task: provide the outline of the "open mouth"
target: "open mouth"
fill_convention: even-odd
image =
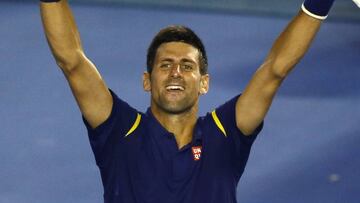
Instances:
[[[166,90],[169,91],[183,91],[184,89],[185,88],[179,85],[168,85],[167,87],[166,85]]]

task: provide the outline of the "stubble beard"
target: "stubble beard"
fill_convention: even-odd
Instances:
[[[168,114],[183,114],[191,111],[197,104],[197,100],[190,97],[191,96],[186,96],[176,101],[169,101],[166,97],[165,95],[158,97],[158,100],[154,99],[153,100],[154,104],[162,111]]]

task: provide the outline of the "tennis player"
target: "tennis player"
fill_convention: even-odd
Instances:
[[[106,84],[94,65],[85,55],[81,43],[79,34],[67,0],[41,0],[41,15],[47,40],[57,64],[64,74],[80,109],[87,128],[91,146],[100,171],[104,190],[104,203],[236,203],[236,187],[244,170],[253,142],[262,128],[264,119],[276,93],[282,82],[305,54],[333,4],[333,0],[305,0],[299,12],[291,21],[276,40],[267,56],[242,93],[234,97],[204,116],[198,116],[198,105],[200,96],[206,94],[209,88],[209,81],[207,57],[204,46],[198,36],[189,28],[182,26],[170,26],[160,30],[149,46],[147,57],[147,70],[143,76],[143,89],[150,93],[150,106],[146,112],[140,112],[117,96]]]

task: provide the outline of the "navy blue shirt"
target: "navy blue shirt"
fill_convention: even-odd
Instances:
[[[113,99],[113,107],[109,119],[93,130],[84,119],[88,132],[91,146],[95,156],[96,162],[100,170],[104,191],[104,203],[191,203],[195,202],[204,203],[236,203],[236,187],[245,167],[253,141],[262,128],[262,123],[251,136],[244,136],[237,128],[235,118],[235,106],[238,96],[225,103],[212,112],[207,114],[203,117],[199,117],[194,129],[192,142],[180,149],[178,147],[174,135],[166,130],[156,119],[149,108],[145,114],[134,109],[111,92]]]

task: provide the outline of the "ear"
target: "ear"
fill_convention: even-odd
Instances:
[[[145,71],[143,74],[143,87],[144,91],[148,92],[152,91],[151,90],[150,74],[149,73]]]
[[[203,95],[207,93],[209,89],[209,83],[210,77],[209,79],[209,74],[206,74],[201,76],[200,87],[200,95]]]

